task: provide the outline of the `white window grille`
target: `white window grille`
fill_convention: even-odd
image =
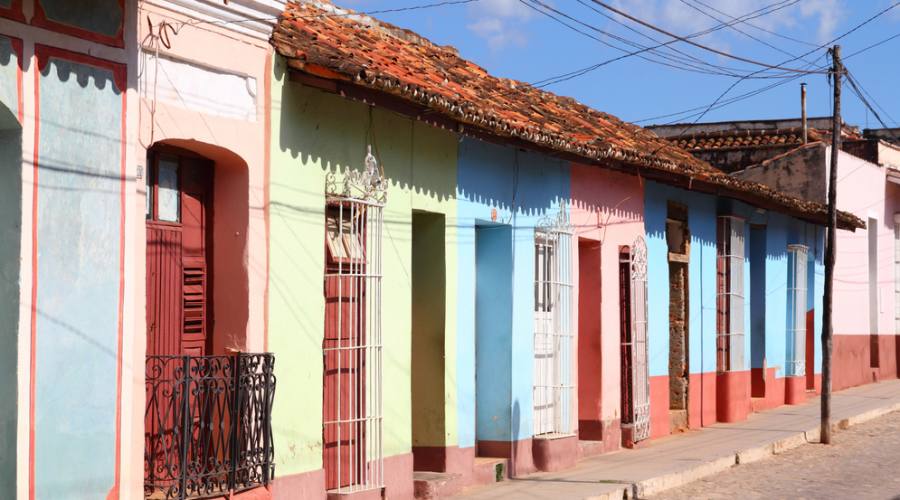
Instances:
[[[717,301],[717,370],[721,372],[742,370],[744,365],[744,292],[745,230],[744,219],[732,216],[718,216]]]
[[[568,224],[565,207],[561,207],[558,218],[541,222],[535,231],[534,350],[534,370],[533,403],[534,435],[571,434],[572,379],[572,284],[571,245],[572,237]]]
[[[788,325],[789,329],[787,351],[787,376],[805,376],[807,292],[807,270],[808,248],[803,245],[788,245]]]
[[[326,474],[326,488],[330,491],[344,493],[380,488],[384,483],[383,456],[383,403],[381,304],[383,208],[386,195],[386,185],[376,161],[370,150],[365,162],[366,168],[363,172],[344,170],[340,180],[330,173],[326,182],[326,257],[325,282],[326,310],[324,342],[323,435],[323,461]]]
[[[621,298],[628,301],[627,307],[621,311],[628,317],[623,320],[623,357],[628,365],[628,372],[623,375],[628,378],[623,388],[629,392],[626,396],[629,400],[625,407],[630,414],[623,416],[623,422],[633,425],[632,441],[637,442],[650,437],[650,397],[647,334],[647,302],[648,298],[647,285],[647,249],[643,236],[638,236],[629,250],[625,264],[628,271],[627,282],[622,284],[629,287],[627,293]]]
[[[900,334],[900,214],[895,214],[894,219],[894,289],[895,299],[894,303],[895,329],[895,334]]]

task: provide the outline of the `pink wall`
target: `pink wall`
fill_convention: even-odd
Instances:
[[[619,247],[623,245],[631,246],[637,237],[644,234],[643,213],[644,206],[643,185],[638,177],[578,164],[571,164],[571,221],[574,227],[576,237],[601,242],[601,273],[600,342],[603,362],[600,366],[601,396],[601,410],[603,421],[616,424],[621,418],[620,399],[620,349],[618,263]],[[573,244],[573,267],[578,270],[578,244]],[[579,288],[579,278],[576,272],[574,283],[577,295]],[[578,312],[576,307],[574,324],[579,325]]]
[[[868,228],[853,232],[837,231],[837,253],[835,268],[834,315],[834,335],[867,335],[871,333],[893,333],[894,252],[893,215],[900,205],[897,198],[898,190],[887,187],[885,168],[841,152],[838,169],[838,208],[853,213],[867,223],[870,217],[877,218],[878,285],[881,299],[877,328],[870,329],[869,318],[868,233]]]
[[[131,395],[122,434],[132,441],[123,445],[122,498],[141,497],[143,472],[144,360],[146,346],[145,287],[146,245],[144,217],[147,148],[164,142],[204,155],[215,162],[213,286],[215,352],[236,348],[258,352],[266,349],[265,331],[268,253],[266,204],[269,149],[271,49],[265,37],[251,36],[229,26],[210,23],[191,25],[183,13],[161,7],[151,1],[142,1],[129,29],[139,31],[131,38],[149,43],[148,22],[158,28],[164,20],[177,26],[186,21],[176,35],[170,35],[171,48],[159,46],[160,60],[169,65],[160,70],[153,56],[156,47],[145,47],[140,75],[132,74],[137,103],[129,109],[129,119],[135,121],[137,133],[127,152],[144,175],[138,177],[129,198],[134,215],[126,222],[130,237],[128,267],[136,271],[128,286],[134,308],[129,328],[131,349],[124,364],[132,369],[124,392]],[[198,79],[197,75],[208,75],[209,81]],[[235,85],[234,81],[246,81],[246,86]],[[233,92],[233,100],[222,93]]]

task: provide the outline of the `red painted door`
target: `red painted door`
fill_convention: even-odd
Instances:
[[[365,290],[364,239],[363,211],[356,212],[345,206],[343,210],[331,205],[326,212],[326,274],[324,286],[325,306],[323,413],[323,460],[328,490],[361,483],[366,469],[365,442],[366,411],[365,384],[365,338]]]
[[[205,355],[208,351],[209,299],[208,261],[210,250],[210,213],[212,190],[212,166],[210,162],[166,149],[151,152],[148,163],[148,199],[146,217],[147,356]],[[181,398],[184,390],[196,391],[196,387],[187,389],[174,382],[183,364],[181,359],[154,359],[147,361],[147,409],[145,415],[145,448],[150,460],[145,466],[145,480],[162,487],[177,480],[172,474],[180,460],[176,453],[179,438],[176,423],[181,421]],[[199,409],[192,394],[191,406],[196,429],[210,429],[214,427],[212,420],[205,425],[198,425],[201,418],[211,419],[212,412]]]
[[[208,350],[208,329],[210,316],[208,259],[210,248],[208,235],[210,231],[209,216],[212,198],[212,167],[208,160],[166,152],[153,152],[150,158],[147,226],[147,355],[205,355]]]

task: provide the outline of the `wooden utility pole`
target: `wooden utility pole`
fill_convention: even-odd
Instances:
[[[834,90],[832,144],[829,177],[827,210],[828,214],[825,253],[825,272],[822,339],[822,384],[821,407],[820,440],[823,444],[831,444],[832,345],[833,331],[832,313],[833,291],[833,280],[835,261],[835,254],[837,210],[836,205],[838,160],[841,143],[842,124],[840,111],[841,97],[841,83],[843,71],[840,55],[840,45],[835,45],[831,51],[833,63],[832,76],[834,84]]]

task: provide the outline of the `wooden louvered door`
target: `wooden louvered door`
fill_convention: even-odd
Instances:
[[[171,152],[167,149],[151,153],[148,183],[147,228],[147,355],[206,355],[210,349],[209,325],[211,316],[209,258],[211,253],[210,220],[212,201],[212,164],[205,159]]]
[[[202,394],[197,394],[197,387],[186,387],[178,382],[188,375],[182,368],[182,360],[167,357],[184,355],[201,356],[209,354],[210,296],[209,260],[210,252],[210,222],[212,195],[212,164],[204,159],[161,148],[151,152],[148,163],[148,199],[146,207],[147,375],[147,395],[148,407],[145,416],[145,478],[166,474],[169,468],[183,467],[179,462],[204,463],[205,457],[196,455],[196,450],[206,449],[198,444],[209,440],[210,435],[202,431],[217,428],[216,413],[204,403]],[[183,420],[182,394],[189,390],[193,419],[193,428],[201,431],[188,434],[194,442],[187,447],[191,450],[186,458],[180,455],[182,437],[176,429]],[[164,487],[166,480],[157,478],[153,480]]]
[[[208,244],[208,215],[211,205],[211,169],[207,163],[201,160],[189,158],[180,158],[182,188],[181,192],[182,208],[182,267],[183,271],[181,284],[182,304],[182,331],[181,344],[183,353],[194,355],[206,355],[208,350],[209,301]]]

